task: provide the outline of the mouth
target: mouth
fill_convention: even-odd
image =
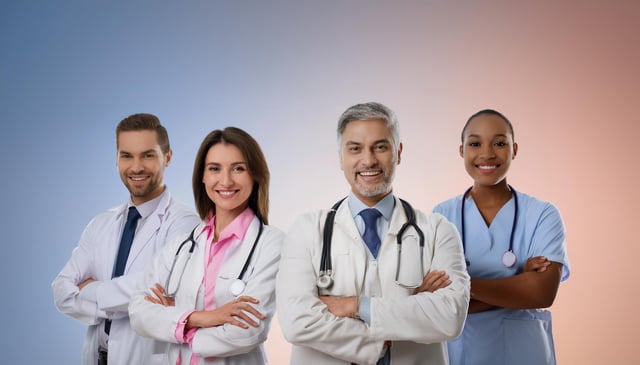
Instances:
[[[356,174],[366,178],[367,177],[373,177],[382,174],[382,171],[380,170],[369,170],[367,171],[357,171]]]
[[[498,164],[489,165],[483,164],[485,165],[475,165],[476,168],[483,171],[492,171],[496,169],[501,166]]]
[[[148,178],[148,176],[129,176],[129,179],[134,183],[140,183],[146,181]]]
[[[240,190],[216,190],[217,193],[223,198],[229,198],[235,195]]]

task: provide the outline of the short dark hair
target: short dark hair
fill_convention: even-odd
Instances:
[[[120,132],[131,131],[151,130],[156,132],[157,141],[161,149],[164,154],[168,153],[170,149],[169,137],[166,128],[161,125],[159,118],[152,114],[144,113],[138,113],[129,116],[123,119],[116,128],[116,145],[118,145],[118,137]]]
[[[215,204],[208,196],[203,181],[206,156],[210,148],[219,143],[234,145],[240,150],[246,163],[249,174],[254,181],[254,183],[248,204],[259,219],[268,225],[269,189],[270,173],[263,153],[256,140],[243,130],[235,127],[227,127],[223,130],[215,130],[211,132],[204,138],[197,153],[194,165],[192,184],[195,204],[200,217],[203,221],[211,213],[215,214]]]
[[[461,133],[461,142],[464,142],[464,134],[468,126],[473,119],[479,116],[486,115],[491,115],[496,116],[500,118],[505,121],[512,136],[512,139],[515,140],[515,136],[514,131],[512,124],[506,116],[499,112],[495,110],[491,109],[484,109],[475,113],[469,117],[464,126]]]

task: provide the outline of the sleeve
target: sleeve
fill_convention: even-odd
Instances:
[[[96,278],[94,258],[94,254],[95,234],[93,233],[96,223],[96,217],[86,227],[81,236],[78,244],[72,253],[70,258],[56,277],[52,283],[52,288],[56,307],[60,312],[79,320],[86,325],[94,325],[99,323],[107,316],[105,312],[99,308],[96,293],[103,284],[103,282],[97,281],[86,286],[82,291],[78,288],[77,284],[89,278]]]
[[[144,281],[143,267],[136,270],[131,270],[125,275],[103,282],[101,286],[97,288],[97,302],[100,309],[106,312],[110,319],[124,318],[128,315],[128,306],[131,298],[138,289],[143,289],[138,286]],[[196,226],[200,222],[198,217],[189,211],[178,206],[174,206],[169,212],[156,238],[157,243],[154,250],[164,247],[166,243],[183,236]],[[151,253],[150,258],[155,254],[155,251]]]
[[[254,253],[255,265],[246,279],[246,285],[243,295],[251,296],[260,302],[254,307],[267,318],[262,321],[253,316],[253,319],[260,325],[246,329],[229,324],[214,327],[198,329],[191,343],[192,352],[201,357],[228,357],[249,352],[266,340],[276,308],[275,301],[275,285],[284,234],[280,231],[271,227],[268,231],[265,226],[264,237],[260,239],[260,247]]]
[[[443,270],[448,274],[452,282],[448,287],[432,292],[423,292],[416,295],[404,296],[371,297],[371,327],[375,337],[383,339],[409,341],[420,343],[434,343],[441,342],[455,338],[461,333],[466,316],[470,294],[470,280],[466,270],[464,258],[458,233],[454,225],[438,214],[431,214],[428,223],[422,214],[420,226],[425,228],[425,250],[432,250],[432,261],[425,266],[433,270]]]
[[[278,316],[284,337],[294,345],[308,347],[331,356],[348,362],[364,364],[374,364],[382,355],[384,340],[373,336],[369,327],[362,321],[351,318],[338,318],[328,311],[325,304],[320,301],[316,285],[317,274],[312,262],[315,252],[321,249],[321,214],[317,214],[300,217],[289,231],[285,239],[276,285]]]
[[[529,257],[540,256],[545,256],[551,261],[557,262],[563,265],[561,281],[568,279],[570,272],[569,262],[566,252],[566,241],[564,224],[561,216],[558,210],[553,204],[545,203],[541,213],[534,222],[536,222],[532,236]]]
[[[147,265],[144,271],[139,288],[133,295],[129,304],[128,310],[131,326],[139,335],[161,341],[172,343],[179,343],[174,334],[181,319],[185,313],[193,309],[187,309],[174,306],[166,307],[160,304],[154,304],[144,299],[145,295],[155,296],[150,290],[157,282],[164,286],[165,281],[168,276],[177,248],[186,237],[175,238],[170,244],[163,247]]]

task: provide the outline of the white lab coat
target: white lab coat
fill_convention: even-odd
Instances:
[[[230,365],[265,364],[267,359],[263,344],[266,339],[275,310],[275,280],[284,233],[276,228],[265,225],[244,277],[247,286],[242,294],[259,299],[259,304],[253,306],[267,318],[263,321],[253,318],[260,326],[245,329],[229,324],[215,327],[198,329],[193,337],[191,352],[200,357],[216,357],[213,361],[202,360],[201,364],[221,364]],[[194,233],[196,245],[193,253],[187,264],[175,298],[175,306],[167,307],[144,300],[145,294],[154,295],[147,289],[134,295],[129,308],[131,323],[134,329],[143,336],[170,343],[168,349],[168,364],[175,364],[182,347],[188,348],[189,344],[178,344],[175,335],[179,320],[188,311],[200,309],[202,305],[201,288],[204,272],[206,233],[202,234],[204,224],[200,224]],[[239,275],[257,235],[260,222],[255,216],[246,233],[243,241],[237,241],[229,248],[216,280],[215,293],[216,304],[222,305],[236,298],[229,292],[229,286]],[[145,271],[145,288],[151,288],[156,282],[164,286],[179,246],[189,235],[185,235],[164,248]],[[191,243],[186,243],[180,252],[180,258],[174,269],[170,291],[175,289],[175,278],[179,277]],[[182,357],[182,364],[188,364],[189,359]]]
[[[79,320],[89,326],[83,343],[82,362],[85,365],[97,364],[98,339],[99,331],[104,331],[104,322],[106,318],[112,319],[108,347],[108,364],[114,365],[149,364],[153,342],[138,335],[131,329],[127,310],[131,295],[138,290],[144,267],[158,249],[174,236],[189,232],[200,220],[191,210],[171,197],[166,190],[156,209],[141,228],[136,232],[123,276],[112,279],[113,267],[119,246],[121,231],[127,216],[127,204],[120,205],[98,215],[88,224],[70,258],[52,283],[55,305],[59,311]],[[81,292],[76,285],[90,277],[98,281],[86,286]]]
[[[394,365],[425,364],[447,364],[446,346],[442,342],[456,337],[462,329],[466,315],[469,298],[469,278],[466,272],[459,236],[454,226],[439,214],[426,215],[416,210],[416,219],[425,236],[425,247],[423,260],[425,273],[434,269],[445,270],[452,281],[451,285],[435,292],[412,295],[412,289],[403,288],[395,283],[397,256],[396,234],[407,218],[397,197],[388,232],[383,238],[377,261],[369,261],[367,251],[347,204],[341,204],[337,211],[333,230],[332,255],[334,285],[330,289],[321,291],[320,295],[347,296],[371,295],[371,324],[352,318],[339,318],[331,314],[318,298],[317,280],[322,252],[322,233],[327,210],[304,215],[295,222],[285,240],[277,283],[277,308],[282,331],[286,339],[293,344],[291,364],[375,364],[383,352],[384,340],[392,340],[391,360]],[[403,236],[403,249],[409,250],[403,257],[401,276],[414,276],[407,283],[424,276],[419,266],[416,234],[411,230]]]

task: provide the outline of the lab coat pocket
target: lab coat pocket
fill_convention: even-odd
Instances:
[[[550,322],[543,319],[515,319],[505,318],[503,323],[504,333],[504,341],[505,365],[513,364],[526,365],[555,365],[555,357],[551,335]]]
[[[397,246],[397,256],[398,254],[400,259],[396,258],[396,278],[398,283],[405,286],[411,286],[416,287],[420,285],[424,277],[430,266],[430,257],[428,262],[425,263],[424,252],[420,245],[420,241],[418,236],[412,232],[403,234],[401,245]]]

